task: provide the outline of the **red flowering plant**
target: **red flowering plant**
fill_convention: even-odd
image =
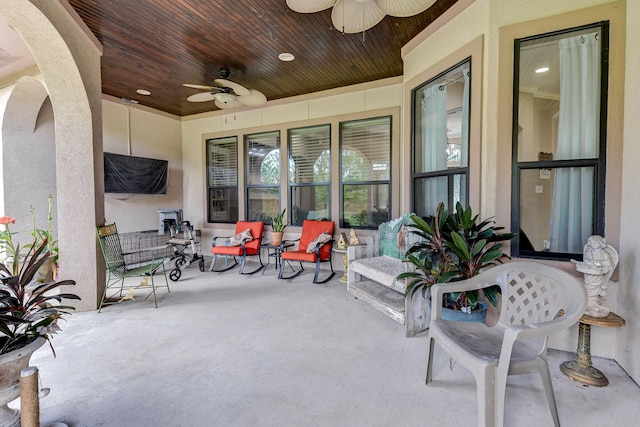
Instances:
[[[3,228],[0,232],[0,253],[5,261],[5,264],[12,263],[11,270],[14,276],[18,274],[19,263],[18,261],[20,249],[19,244],[14,244],[13,240],[13,236],[17,232],[11,232],[9,224],[15,224],[16,219],[8,216],[0,217],[0,224]]]

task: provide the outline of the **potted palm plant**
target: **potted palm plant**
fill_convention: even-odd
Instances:
[[[272,230],[271,235],[271,245],[277,246],[281,244],[283,236],[283,232],[287,225],[285,221],[285,216],[286,208],[284,208],[280,214],[274,217],[270,217],[271,221],[271,226]]]
[[[473,214],[471,207],[463,208],[460,202],[456,204],[455,213],[451,214],[444,207],[444,203],[439,203],[435,214],[424,219],[416,215],[411,216],[410,232],[415,234],[421,238],[406,251],[405,260],[411,264],[414,270],[401,273],[397,279],[409,279],[406,290],[407,296],[419,291],[426,296],[433,284],[463,280],[475,276],[485,269],[503,262],[508,256],[502,251],[503,243],[516,236],[512,233],[502,233],[503,227],[497,227],[492,219],[480,220],[478,215]],[[446,294],[443,304],[445,308],[457,310],[468,314],[482,306],[482,295],[478,291]],[[490,287],[483,290],[484,299],[494,306],[498,305],[498,287]]]
[[[53,351],[50,340],[52,334],[60,330],[56,322],[75,308],[61,304],[63,299],[80,300],[77,295],[69,293],[57,293],[59,287],[75,285],[74,280],[52,281],[42,281],[34,280],[36,273],[52,256],[46,249],[48,244],[46,238],[39,246],[31,245],[25,257],[14,256],[10,270],[4,263],[0,263],[0,425],[14,425],[19,422],[19,413],[6,405],[20,395],[19,387],[20,371],[27,366],[32,353],[48,341]]]

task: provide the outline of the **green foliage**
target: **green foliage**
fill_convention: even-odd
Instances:
[[[47,241],[47,245],[46,249],[57,264],[58,256],[58,243],[53,234],[52,224],[53,218],[52,212],[53,210],[53,195],[49,194],[48,200],[47,227],[43,229],[36,228],[36,218],[35,209],[31,208],[32,222],[32,228],[30,231],[33,241],[33,243],[24,246],[27,250],[33,247],[41,246],[42,242]]]
[[[411,233],[418,235],[421,239],[407,250],[405,260],[413,265],[414,271],[399,274],[398,279],[409,279],[406,292],[411,295],[419,291],[426,295],[431,285],[467,279],[476,276],[484,269],[501,263],[508,257],[502,250],[503,242],[511,240],[516,235],[501,232],[505,227],[497,227],[492,219],[480,221],[479,215],[473,215],[471,207],[464,208],[457,202],[454,214],[449,213],[444,207],[444,203],[439,203],[435,215],[429,216],[426,220],[415,215],[411,216],[413,224],[408,224]],[[479,296],[477,291],[462,293],[450,293],[445,304],[456,308],[469,306],[475,308],[479,301]],[[483,289],[486,298],[492,305],[497,306],[499,288],[495,286]]]
[[[260,168],[260,173],[261,183],[266,184],[275,184],[279,183],[281,179],[280,170],[280,149],[274,149],[269,152],[264,158],[261,163]]]
[[[287,225],[285,221],[285,216],[286,208],[284,208],[280,214],[274,217],[272,216],[270,217],[272,230],[274,232],[283,232]]]
[[[31,245],[17,275],[13,275],[4,264],[0,263],[0,277],[2,281],[0,288],[0,348],[0,354],[25,346],[39,337],[43,337],[49,340],[51,334],[58,331],[57,321],[64,315],[69,313],[74,307],[59,304],[64,299],[80,300],[77,295],[68,293],[50,293],[61,286],[75,285],[75,281],[71,280],[44,282],[34,281],[34,277],[39,270],[51,256],[46,250],[48,243],[45,239],[38,247]],[[58,304],[52,304],[55,300]]]

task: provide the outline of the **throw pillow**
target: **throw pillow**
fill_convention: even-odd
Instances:
[[[240,246],[242,242],[243,241],[248,240],[252,240],[253,238],[250,229],[246,229],[246,230],[240,233],[237,233],[229,239],[229,242],[230,246]]]
[[[321,246],[322,244],[327,243],[330,239],[331,241],[332,236],[329,232],[325,232],[321,234],[318,237],[308,244],[306,251],[308,253],[313,253],[317,246]]]

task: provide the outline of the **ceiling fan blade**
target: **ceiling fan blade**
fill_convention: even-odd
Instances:
[[[336,0],[287,0],[286,2],[289,8],[299,13],[313,13],[321,11],[335,5]]]
[[[204,90],[211,91],[215,90],[219,90],[219,88],[215,86],[211,86],[192,84],[183,84],[183,86],[190,88]]]
[[[256,107],[264,105],[267,101],[266,97],[263,93],[258,91],[254,89],[249,90],[250,95],[245,96],[238,96],[236,99],[239,103],[243,105],[252,107]]]
[[[202,92],[189,96],[186,101],[193,102],[205,102],[210,101],[215,99],[215,94],[214,94],[210,92]]]
[[[249,96],[250,92],[248,89],[241,85],[225,79],[215,79],[214,81],[216,85],[223,87],[227,87],[232,89],[235,94],[239,96]]]

